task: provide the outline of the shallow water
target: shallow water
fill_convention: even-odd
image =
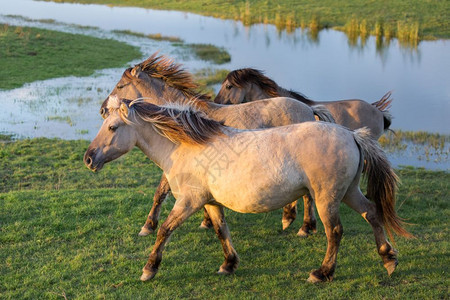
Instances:
[[[129,30],[146,34],[160,33],[167,36],[176,36],[188,43],[211,43],[225,48],[232,56],[232,62],[219,66],[230,70],[245,67],[253,67],[263,70],[282,86],[299,91],[313,99],[324,100],[359,98],[369,101],[376,101],[389,90],[393,91],[394,100],[391,112],[394,117],[392,128],[406,130],[418,130],[450,134],[450,87],[449,83],[450,55],[448,40],[422,41],[416,49],[401,47],[394,39],[387,47],[377,48],[371,36],[363,46],[360,41],[356,46],[350,45],[344,33],[331,30],[322,30],[315,41],[308,34],[299,29],[291,33],[279,32],[273,25],[255,25],[247,28],[239,22],[210,18],[187,13],[94,5],[66,4],[25,0],[6,1],[0,0],[2,7],[0,14],[0,22],[16,25],[33,26],[116,39],[140,46],[145,58],[157,50],[172,57],[178,62],[182,62],[191,71],[205,67],[218,67],[197,60],[181,49],[168,42],[159,42],[127,35],[115,34],[110,30]],[[6,108],[0,112],[0,131],[12,133],[22,137],[47,136],[69,139],[78,138],[92,139],[101,123],[98,113],[98,107],[120,77],[123,68],[97,71],[92,77],[78,78],[61,78],[32,83],[11,91],[0,91],[0,99]],[[85,26],[93,26],[98,28],[85,28],[57,23],[39,23],[6,16],[17,15],[33,19],[50,19],[60,22]],[[443,168],[450,169],[447,159]],[[431,167],[420,163],[414,165]]]

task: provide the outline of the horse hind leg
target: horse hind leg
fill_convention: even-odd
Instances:
[[[391,275],[395,270],[398,264],[397,256],[397,252],[387,240],[385,234],[381,218],[377,212],[376,205],[365,197],[357,187],[355,187],[347,193],[343,200],[344,202],[357,212],[371,225],[375,238],[377,250],[389,275]]]
[[[325,199],[324,197],[316,197],[316,204],[320,219],[322,220],[327,238],[327,250],[324,259],[320,268],[312,271],[307,281],[313,283],[328,281],[333,281],[334,272],[336,267],[337,256],[340,243],[343,233],[343,228],[340,221],[339,210],[339,201],[335,200],[332,198]]]
[[[209,229],[213,227],[213,224],[211,219],[205,207],[204,210],[204,217],[199,227],[200,228],[205,229]]]
[[[282,229],[284,230],[290,226],[292,222],[296,219],[297,213],[297,201],[295,201],[293,202],[288,204],[283,207],[282,222]]]
[[[303,237],[307,237],[312,234],[317,232],[316,225],[317,222],[316,219],[314,208],[314,201],[311,195],[309,194],[308,194],[303,196],[304,204],[304,215],[303,224],[299,231],[298,230],[297,236]]]
[[[161,178],[160,182],[157,188],[153,199],[153,203],[151,211],[149,213],[145,223],[142,227],[138,235],[141,236],[146,236],[152,233],[156,230],[160,213],[162,203],[163,203],[170,191],[170,187],[167,179],[164,173]]]
[[[237,267],[239,262],[239,258],[232,244],[231,237],[228,227],[225,220],[222,206],[212,205],[205,205],[205,209],[209,215],[215,231],[222,245],[224,253],[225,259],[218,272],[220,274],[231,274],[235,271]]]

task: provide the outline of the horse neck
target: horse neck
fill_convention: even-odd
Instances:
[[[149,98],[152,104],[160,105],[164,105],[170,103],[183,103],[188,101],[188,97],[179,90],[172,87],[168,85],[162,80],[158,78],[153,78],[149,76],[137,84],[135,86],[139,92],[142,98]]]
[[[173,152],[177,149],[179,145],[171,141],[167,138],[159,134],[156,130],[152,124],[148,123],[143,124],[138,122],[137,131],[138,139],[136,145],[145,155],[157,165],[165,172],[169,172],[173,162],[171,158]]]
[[[256,84],[251,84],[250,87],[249,91],[246,94],[245,98],[246,102],[254,101],[258,100],[265,99],[273,97],[274,96],[271,96],[265,91]]]

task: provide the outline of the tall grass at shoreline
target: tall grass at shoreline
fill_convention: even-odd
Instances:
[[[321,1],[291,0],[279,2],[263,0],[240,0],[229,2],[222,1],[198,0],[185,1],[169,0],[163,2],[155,0],[66,0],[57,2],[95,3],[124,6],[135,6],[149,8],[187,11],[220,18],[240,20],[245,26],[257,23],[275,24],[278,29],[291,31],[295,28],[342,28],[353,19],[357,19],[360,25],[365,22],[368,35],[373,35],[380,23],[385,29],[385,40],[396,37],[408,43],[423,39],[450,38],[450,28],[448,24],[448,14],[444,13],[450,8],[448,2],[435,0],[427,1],[412,1],[408,0],[382,1],[353,0],[349,1],[340,0],[334,1],[329,0]],[[378,36],[382,32],[378,30]],[[406,36],[403,31],[407,31]]]
[[[343,27],[336,27],[336,29],[344,32],[347,36],[351,45],[355,45],[359,38],[364,45],[368,36],[372,35],[376,37],[377,46],[381,46],[383,44],[388,44],[392,38],[397,38],[401,46],[416,47],[421,39],[420,36],[419,23],[410,23],[398,21],[395,28],[389,23],[386,24],[381,21],[377,21],[371,27],[368,23],[366,19],[359,20],[353,16]]]

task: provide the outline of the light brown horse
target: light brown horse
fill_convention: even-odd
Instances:
[[[233,246],[223,212],[223,206],[244,213],[261,213],[277,209],[297,199],[299,195],[309,193],[313,195],[321,219],[324,224],[328,245],[321,267],[311,272],[308,281],[317,282],[332,280],[336,266],[338,249],[343,232],[339,214],[340,203],[344,202],[363,216],[373,229],[378,252],[389,275],[394,271],[398,263],[395,250],[386,239],[383,226],[390,235],[392,230],[403,236],[411,236],[404,228],[395,211],[395,194],[397,178],[384,153],[370,136],[367,128],[352,132],[338,125],[324,122],[310,122],[259,130],[240,130],[223,126],[219,122],[209,119],[190,105],[179,107],[162,107],[140,100],[131,101],[112,98],[107,105],[108,113],[98,133],[84,155],[84,162],[92,171],[99,171],[106,163],[119,157],[137,146],[162,169],[169,183],[176,201],[174,207],[158,231],[155,243],[140,280],[150,280],[155,276],[161,263],[163,250],[172,232],[190,216],[203,207],[207,210],[223,248],[225,259],[218,272],[225,274],[234,273],[240,260]],[[359,190],[361,172],[365,164],[368,180],[368,193],[371,203]],[[212,161],[207,158],[210,153],[214,153],[221,159]],[[298,147],[298,141],[303,141],[302,147]]]
[[[191,101],[195,101],[195,106],[203,112],[210,118],[232,127],[244,129],[253,129],[280,126],[308,121],[314,121],[314,115],[318,115],[320,120],[332,122],[333,119],[328,111],[322,106],[309,106],[290,98],[282,97],[233,106],[216,104],[206,100],[205,96],[196,92],[197,87],[190,73],[182,69],[180,65],[165,57],[154,54],[148,59],[132,68],[126,70],[114,89],[102,105],[101,113],[104,117],[108,114],[107,107],[110,99],[114,97],[133,99],[151,99],[152,103],[160,105],[167,103],[183,103]],[[169,185],[164,174],[154,196],[153,205],[145,223],[140,232],[139,236],[145,236],[156,230],[157,226],[160,207],[170,190]],[[299,236],[305,236],[316,230],[316,218],[314,213],[313,200],[305,195],[304,223],[298,233]],[[295,219],[297,206],[295,202],[284,208],[282,223],[284,229]],[[202,223],[201,227],[212,227],[211,223],[205,211],[205,217]],[[301,141],[296,141],[301,145]]]
[[[357,99],[333,101],[313,101],[298,93],[281,87],[274,81],[258,70],[250,68],[246,68],[231,71],[223,82],[221,88],[214,101],[221,104],[238,104],[263,99],[282,96],[294,98],[308,105],[323,105],[331,112],[337,124],[339,124],[353,130],[364,127],[368,127],[373,138],[377,139],[389,128],[392,118],[388,111],[391,101],[391,91],[384,95],[380,100],[370,104],[362,100]]]

